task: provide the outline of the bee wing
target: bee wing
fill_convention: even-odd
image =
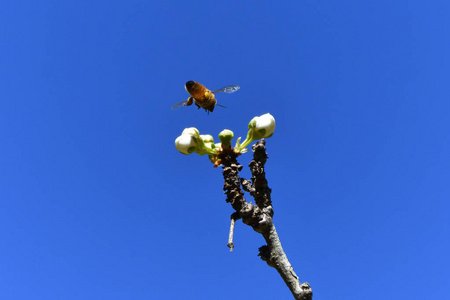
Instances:
[[[188,101],[189,100],[185,100],[180,102],[179,102],[172,106],[171,108],[172,110],[177,109],[183,106],[187,106],[186,105]]]
[[[237,85],[228,85],[216,91],[212,92],[213,93],[225,92],[226,93],[231,93],[235,92],[241,88]]]

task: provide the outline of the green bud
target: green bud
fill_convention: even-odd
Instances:
[[[221,141],[222,148],[228,147],[231,146],[231,140],[233,139],[234,135],[234,134],[231,130],[225,129],[219,134],[219,138]]]

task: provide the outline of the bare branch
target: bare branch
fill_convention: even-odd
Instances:
[[[249,165],[252,174],[251,183],[247,180],[239,178],[239,172],[243,167],[236,161],[237,154],[231,149],[220,154],[221,163],[223,164],[224,188],[224,192],[227,196],[227,200],[232,206],[235,211],[233,220],[242,219],[244,223],[250,226],[257,232],[261,233],[268,244],[259,248],[259,256],[270,266],[276,269],[281,276],[293,295],[295,299],[308,300],[312,300],[312,290],[308,283],[301,284],[298,277],[294,271],[285,254],[282,247],[272,219],[273,215],[273,210],[270,196],[272,191],[268,186],[265,174],[264,166],[268,157],[265,151],[265,140],[263,139],[252,147],[254,157]],[[244,193],[241,188],[241,183],[244,190],[248,192],[254,197],[256,205],[247,202],[244,197]],[[230,227],[230,235],[232,236]]]

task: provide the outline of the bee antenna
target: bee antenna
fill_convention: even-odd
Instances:
[[[225,108],[227,108],[225,106],[218,104],[215,105]]]

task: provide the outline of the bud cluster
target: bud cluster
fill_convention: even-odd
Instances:
[[[268,138],[273,135],[275,128],[275,120],[273,116],[268,113],[261,116],[253,118],[248,125],[248,131],[246,139],[240,144],[240,136],[237,140],[234,148],[231,147],[231,141],[234,137],[234,133],[230,130],[226,129],[219,134],[220,143],[214,143],[214,138],[210,135],[200,135],[199,130],[193,127],[184,129],[182,133],[175,141],[175,145],[178,151],[187,155],[192,153],[196,153],[200,155],[208,155],[211,161],[216,166],[220,165],[219,154],[225,151],[232,151],[239,155],[248,151],[246,147],[253,141],[263,138]]]

